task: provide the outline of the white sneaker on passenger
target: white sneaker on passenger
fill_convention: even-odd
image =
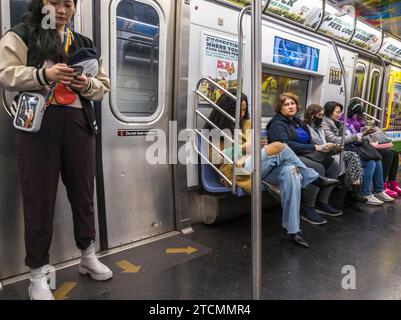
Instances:
[[[365,203],[368,205],[379,206],[384,204],[384,202],[378,199],[373,195],[368,195],[370,196],[365,197],[369,200]]]
[[[30,274],[30,283],[28,289],[28,293],[31,300],[55,300],[55,299],[50,289],[46,276],[47,272],[50,268],[50,266],[46,266],[36,269],[31,269]]]
[[[384,202],[394,202],[394,198],[393,198],[388,195],[383,191],[384,192],[376,193],[375,192],[375,197],[380,200]]]
[[[89,247],[89,248],[85,250],[81,250],[82,255],[81,260],[79,267],[79,273],[84,275],[89,274],[94,280],[101,281],[105,281],[111,279],[113,276],[113,272],[105,265],[99,261],[96,255],[95,250],[95,246],[93,242]]]

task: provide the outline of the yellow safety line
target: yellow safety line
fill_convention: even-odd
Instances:
[[[128,261],[126,260],[123,260],[116,262],[116,265],[122,269],[124,273],[137,273],[140,271],[141,267],[142,266],[136,266]]]
[[[188,255],[198,251],[198,249],[192,247],[188,247],[186,248],[172,248],[166,249],[166,254],[179,254],[184,253],[188,254]]]
[[[77,283],[75,282],[67,282],[63,284],[62,284],[53,294],[56,300],[64,300],[68,298],[67,295],[76,287]]]

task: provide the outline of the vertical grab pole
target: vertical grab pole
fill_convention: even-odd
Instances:
[[[252,39],[251,67],[252,71],[252,91],[251,95],[252,107],[252,160],[253,164],[252,183],[252,258],[253,280],[253,299],[257,300],[261,300],[262,284],[262,240],[261,187],[261,84],[262,64],[261,60],[262,26],[262,8],[260,0],[253,0],[252,5],[252,27],[251,31]]]
[[[236,150],[239,145],[240,136],[239,132],[240,128],[240,119],[241,99],[243,84],[243,71],[244,41],[243,26],[242,28],[243,19],[246,13],[251,10],[251,6],[246,6],[248,7],[243,8],[238,18],[238,31],[239,41],[238,64],[237,89],[236,105],[235,118],[234,143],[233,162],[234,162],[232,174],[232,193],[236,195],[236,180],[237,170],[236,165],[238,158]]]
[[[338,62],[339,62],[342,73],[344,84],[344,101],[345,99],[344,106],[344,120],[342,136],[342,145],[345,146],[346,125],[348,118],[348,104],[349,100],[348,96],[348,92],[346,72],[343,61],[342,61],[340,53],[339,53],[336,41],[334,39],[330,39],[335,52]],[[342,152],[341,155],[343,154]]]

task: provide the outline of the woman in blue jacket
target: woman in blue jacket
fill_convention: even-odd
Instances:
[[[299,110],[299,101],[297,96],[292,93],[282,93],[279,98],[276,110],[276,114],[268,124],[266,128],[268,132],[268,142],[279,142],[286,143],[306,166],[315,170],[322,176],[330,178],[338,178],[339,168],[332,158],[325,154],[325,145],[317,145],[313,143],[310,131],[306,124],[299,118],[295,116]],[[302,190],[302,202],[303,208],[302,219],[316,225],[324,224],[328,222],[318,214],[315,209],[318,209],[323,214],[331,216],[338,216],[343,213],[329,205],[329,198],[334,186],[319,188],[314,185],[310,185]]]

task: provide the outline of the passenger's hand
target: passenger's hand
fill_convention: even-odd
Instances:
[[[74,90],[78,91],[82,91],[87,87],[89,80],[85,75],[81,75],[81,76],[74,78],[71,83],[69,87],[73,89]]]
[[[322,151],[322,146],[318,145],[315,145],[315,150],[318,151]]]
[[[320,146],[321,147],[321,151],[324,152],[329,152],[333,149],[334,145],[333,143],[327,143]]]
[[[374,133],[376,130],[373,128],[369,128],[363,131],[363,136],[364,136]]]
[[[56,64],[50,68],[46,69],[45,71],[47,79],[52,82],[60,82],[66,85],[69,85],[74,78],[75,74],[75,73],[74,69],[70,68],[65,64],[58,63],[60,64]]]

